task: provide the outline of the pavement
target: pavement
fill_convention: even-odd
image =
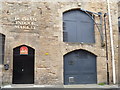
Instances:
[[[26,85],[22,84],[20,85],[9,85],[1,86],[1,90],[46,90],[50,89],[51,90],[55,89],[56,90],[56,89],[60,90],[69,89],[67,90],[71,89],[74,90],[72,89],[86,90],[120,90],[120,87],[117,85],[102,85],[90,84],[86,85],[88,84],[84,85],[86,84],[82,85],[63,85],[65,86],[61,85]]]

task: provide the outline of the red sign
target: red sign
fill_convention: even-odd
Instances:
[[[26,46],[22,46],[20,49],[20,55],[28,55],[28,48]]]

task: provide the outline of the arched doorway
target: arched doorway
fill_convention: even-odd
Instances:
[[[96,56],[93,54],[87,51],[83,50],[77,50],[72,52],[71,52],[65,55],[64,58],[64,83],[65,85],[72,84],[96,84],[97,82],[97,73],[96,60]]]
[[[35,51],[34,49],[30,47],[25,45],[22,45],[13,49],[13,82],[11,83],[16,84],[33,84],[34,82],[34,55]]]

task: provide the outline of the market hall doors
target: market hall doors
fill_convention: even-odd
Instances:
[[[22,45],[13,49],[13,78],[12,83],[15,84],[34,84],[34,51],[35,53],[34,49],[25,45]]]
[[[96,56],[93,54],[84,50],[78,50],[71,52],[65,55],[64,58],[64,83],[65,85],[72,84],[96,84],[97,82],[97,73],[96,69],[97,71],[96,66]]]

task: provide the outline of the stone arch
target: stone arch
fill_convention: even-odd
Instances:
[[[70,8],[63,11],[63,13],[64,13],[75,10],[81,10],[79,11],[83,12],[81,9],[76,7],[77,8]]]
[[[77,49],[73,50],[70,50],[63,55],[65,55],[72,52],[80,50],[83,50],[92,54],[96,56],[97,57],[98,56],[97,53],[93,52],[95,51],[90,51],[86,49]]]
[[[13,47],[13,49],[21,46],[26,46],[31,48],[35,50],[35,46],[34,48],[31,44],[15,44]]]
[[[35,50],[34,47],[33,47],[30,45],[25,44],[22,44],[18,45],[12,49],[18,48],[16,47],[26,46]]]

